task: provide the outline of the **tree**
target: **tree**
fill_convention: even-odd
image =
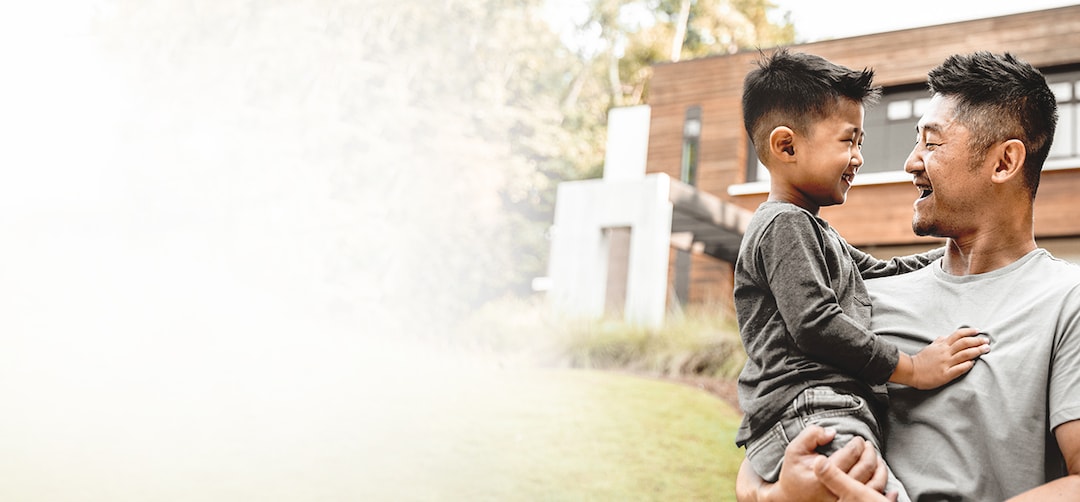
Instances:
[[[585,67],[592,66],[593,78],[604,78],[610,91],[608,98],[611,107],[647,103],[647,90],[652,64],[691,58],[733,53],[740,50],[792,43],[795,30],[788,20],[774,26],[766,15],[776,6],[767,0],[593,0],[590,4],[590,16],[579,27],[579,31],[600,33],[597,43],[578,53]],[[599,58],[605,65],[597,64]]]
[[[131,153],[127,166],[147,207],[144,217],[199,230],[191,237],[215,243],[237,271],[255,283],[296,291],[362,323],[382,325],[424,317],[437,326],[496,296],[529,294],[530,279],[545,274],[548,243],[544,236],[553,212],[555,188],[560,181],[598,176],[602,165],[606,113],[611,106],[646,102],[649,65],[669,58],[677,31],[678,0],[590,0],[590,18],[577,29],[599,37],[579,46],[569,48],[542,18],[543,0],[324,0],[297,2],[105,0],[92,31],[131,105],[116,117]],[[767,1],[696,0],[689,3],[680,55],[694,57],[761,43]]]

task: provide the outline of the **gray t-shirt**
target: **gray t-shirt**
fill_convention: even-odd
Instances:
[[[862,278],[899,274],[920,268],[944,254],[942,250],[884,261],[870,256],[847,244],[826,221],[793,204],[771,201],[760,205],[748,225],[736,264],[734,297],[740,332],[748,358],[738,380],[740,404],[744,412],[743,422],[736,436],[736,443],[740,446],[768,429],[801,391],[812,386],[827,385],[862,396],[871,403],[883,404],[886,398],[884,383],[895,369],[899,355],[897,349],[869,331],[871,303]]]
[[[937,337],[946,335],[965,324],[989,333],[992,351],[982,357],[968,374],[938,389],[925,392],[889,383],[890,405],[885,450],[887,461],[915,501],[1001,501],[1066,474],[1065,464],[1051,429],[1063,423],[1080,417],[1080,267],[1057,259],[1039,248],[1006,267],[988,273],[968,276],[952,276],[943,271],[939,262],[912,274],[866,281],[874,306],[871,329],[912,355]]]

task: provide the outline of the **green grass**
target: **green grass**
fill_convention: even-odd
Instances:
[[[384,410],[382,430],[372,430],[383,438],[387,454],[375,466],[367,500],[420,501],[734,501],[733,481],[743,453],[732,444],[740,416],[721,400],[693,387],[606,371],[472,368],[467,371],[447,373],[432,381],[421,379],[397,388],[392,406]]]

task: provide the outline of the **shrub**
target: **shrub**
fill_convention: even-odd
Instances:
[[[593,369],[624,370],[667,377],[698,376],[725,379],[733,379],[746,361],[735,323],[723,308],[708,305],[692,306],[683,311],[671,313],[662,327],[654,329],[611,318],[591,320],[561,317],[549,311],[540,300],[504,299],[492,302],[477,310],[454,331],[454,343],[459,346],[481,351],[501,357],[523,357],[541,364]]]

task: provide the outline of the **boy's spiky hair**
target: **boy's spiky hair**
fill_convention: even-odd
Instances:
[[[807,134],[812,123],[829,115],[838,99],[847,99],[865,105],[875,103],[881,94],[881,88],[873,85],[873,70],[867,68],[857,71],[836,64],[816,55],[794,52],[782,47],[770,56],[762,54],[755,68],[745,76],[742,103],[744,126],[758,153],[759,158],[764,159],[768,149],[768,132],[781,125],[790,127],[797,132]]]

